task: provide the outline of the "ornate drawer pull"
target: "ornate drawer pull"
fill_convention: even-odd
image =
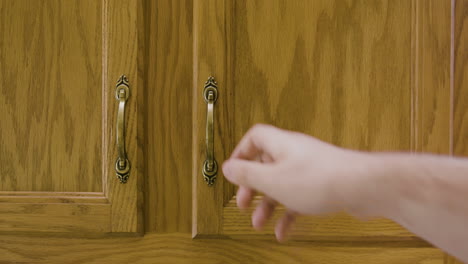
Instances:
[[[122,75],[117,82],[116,89],[116,98],[119,102],[117,117],[117,123],[116,138],[118,153],[118,157],[115,166],[116,174],[121,183],[126,183],[129,177],[130,167],[130,163],[127,157],[125,146],[125,108],[126,102],[130,95],[130,91],[128,81],[126,76]]]
[[[215,81],[213,77],[209,77],[205,85],[203,92],[203,96],[207,105],[207,110],[206,133],[206,159],[204,162],[202,170],[205,182],[211,187],[215,182],[218,169],[218,165],[214,157],[214,105],[218,97],[217,83]]]

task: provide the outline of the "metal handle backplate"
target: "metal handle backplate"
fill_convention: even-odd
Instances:
[[[126,183],[129,177],[130,167],[130,163],[127,157],[125,146],[125,108],[126,102],[130,95],[130,90],[128,81],[126,76],[122,75],[117,82],[116,87],[115,94],[116,98],[119,102],[117,115],[116,138],[118,153],[118,157],[115,166],[116,174],[121,184],[122,183]]]
[[[202,170],[205,182],[211,187],[215,182],[218,169],[218,165],[214,157],[214,105],[218,97],[218,93],[217,84],[213,77],[209,77],[204,86],[203,95],[204,99],[207,104],[207,109],[206,132],[206,159],[204,162]]]

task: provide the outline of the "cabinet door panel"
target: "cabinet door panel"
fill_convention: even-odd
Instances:
[[[0,108],[2,127],[0,131],[1,153],[0,159],[2,180],[0,184],[0,191],[30,191],[75,192],[85,191],[98,192],[102,190],[101,166],[102,158],[101,136],[102,126],[99,113],[102,108],[102,74],[102,24],[102,3],[98,1],[87,1],[66,3],[62,1],[1,1],[1,18],[0,75],[1,87]]]
[[[0,116],[2,123],[0,130],[0,232],[139,232],[138,184],[137,132],[137,53],[136,0],[102,1],[86,0],[59,1],[0,0]],[[129,181],[125,184],[120,184],[115,175],[115,162],[117,155],[115,140],[117,101],[115,97],[115,85],[121,74],[126,74],[130,82],[131,95],[126,107],[126,130],[127,152],[132,165]]]
[[[283,128],[302,132],[343,147],[371,151],[427,151],[445,153],[449,152],[450,88],[450,48],[451,2],[433,1],[196,1],[194,7],[194,66],[195,70],[194,139],[194,202],[193,237],[213,236],[218,237],[273,238],[273,229],[271,225],[261,232],[254,231],[250,222],[250,215],[240,212],[235,205],[235,187],[226,181],[219,170],[216,184],[210,187],[205,184],[201,171],[205,155],[206,104],[202,96],[203,86],[209,75],[214,75],[218,84],[218,97],[215,107],[215,156],[219,166],[228,158],[236,144],[250,127],[256,123],[269,123]],[[390,220],[380,219],[364,222],[343,213],[329,216],[306,217],[299,219],[292,239],[313,241],[400,241],[419,243],[419,238]],[[285,209],[280,207],[276,217]]]
[[[267,123],[313,135],[323,140],[345,147],[367,150],[409,150],[411,126],[411,60],[411,6],[411,1],[383,1],[363,3],[358,2],[346,3],[339,1],[238,1],[234,2],[224,1],[225,7],[219,6],[220,2],[199,3],[198,18],[195,22],[199,28],[196,32],[200,43],[197,50],[199,71],[196,85],[201,85],[208,74],[214,74],[219,84],[219,98],[216,104],[216,129],[215,152],[219,163],[228,157],[234,146],[251,126],[257,123]],[[202,183],[196,170],[197,184],[197,234],[249,234],[250,222],[230,206],[235,201],[233,186],[220,177],[215,187],[211,188]],[[338,214],[323,221],[311,218],[304,225],[323,227],[325,231],[320,235],[339,236],[361,236],[386,235],[395,237],[412,235],[389,221],[368,223],[366,228],[356,229],[360,221]],[[198,124],[204,124],[203,105],[198,104]],[[204,145],[199,145],[199,156],[204,157]]]

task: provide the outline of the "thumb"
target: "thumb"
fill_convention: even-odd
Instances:
[[[270,170],[268,165],[259,162],[239,159],[231,159],[224,162],[223,167],[223,172],[226,178],[231,182],[237,185],[245,186],[258,191],[265,191],[266,187],[271,184],[273,180],[270,176]]]

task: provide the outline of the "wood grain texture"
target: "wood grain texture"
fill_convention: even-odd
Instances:
[[[43,192],[33,192],[25,193],[9,192],[7,193],[0,193],[0,203],[28,203],[35,204],[58,203],[87,203],[85,204],[94,203],[108,203],[108,199],[104,197],[103,193],[65,193]]]
[[[42,232],[49,234],[54,233],[102,233],[111,231],[111,222],[109,217],[111,213],[111,208],[110,204],[87,204],[82,201],[76,204],[58,203],[51,203],[47,204],[29,203],[20,204],[16,203],[2,203],[0,207],[0,213],[1,217],[0,226],[0,233],[35,232],[33,233]]]
[[[88,0],[82,1],[55,1],[1,0],[0,5],[0,116],[2,122],[0,129],[0,191],[102,191],[101,168],[102,164],[101,129],[101,60],[101,22],[102,8],[101,1]]]
[[[192,116],[192,31],[192,1],[188,0],[175,1],[166,0],[164,1],[147,1],[147,6],[148,46],[148,76],[147,80],[148,120],[147,136],[148,138],[147,153],[146,216],[146,230],[152,232],[190,232],[191,226],[191,208],[192,182],[191,178]]]
[[[202,0],[195,9],[194,36],[195,94],[201,94],[206,76],[212,73],[217,78],[220,89],[220,97],[215,106],[215,155],[220,165],[229,156],[235,145],[254,123],[268,123],[284,128],[306,133],[343,147],[366,150],[411,150],[411,35],[412,23],[411,1],[369,1],[365,2],[319,1],[229,1],[212,3]],[[194,143],[194,180],[196,184],[196,217],[198,233],[220,234],[222,207],[232,199],[235,187],[223,181],[222,172],[218,175],[219,181],[213,188],[208,188],[201,179],[200,168],[204,158],[204,125],[206,106],[201,97],[194,96],[194,135],[198,142]]]
[[[137,231],[142,235],[145,231],[145,203],[146,195],[151,192],[147,185],[148,174],[148,119],[148,66],[150,61],[148,57],[149,51],[149,34],[147,34],[149,28],[148,17],[148,3],[151,1],[141,0],[137,0],[137,42],[137,69],[138,97],[136,98],[137,110],[136,117],[138,121],[136,125],[137,132],[136,135],[137,156],[136,165],[138,169],[137,172],[137,180],[138,182],[136,186],[137,190],[136,205],[138,221],[137,222]]]
[[[449,154],[450,150],[451,125],[450,118],[451,105],[450,92],[451,78],[450,80],[451,62],[451,3],[448,1],[437,1],[415,0],[413,3],[413,18],[415,27],[412,34],[413,42],[413,65],[414,69],[413,78],[413,135],[412,140],[413,144],[412,149],[416,152],[428,152],[442,154]]]
[[[455,258],[450,256],[446,255],[444,260],[444,264],[462,264],[464,263]]]
[[[468,73],[468,52],[467,48],[468,42],[468,0],[457,0],[455,8],[454,43],[454,71],[453,106],[454,110],[453,133],[453,154],[457,156],[468,156]]]
[[[15,158],[1,149],[0,168],[6,170],[1,179],[2,184],[10,186],[0,190],[0,232],[28,232],[69,233],[141,232],[143,227],[142,206],[142,176],[141,160],[142,146],[137,144],[144,132],[137,125],[138,116],[142,116],[137,107],[140,86],[137,77],[138,45],[137,8],[138,0],[98,1],[49,1],[43,3],[0,0],[1,19],[5,19],[2,42],[0,46],[2,62],[0,81],[11,81],[14,89],[0,91],[19,91],[19,93],[3,93],[1,99],[9,99],[1,107],[10,107],[0,113],[8,120],[14,117],[14,122],[1,127],[0,134],[1,147],[10,144],[15,147],[15,153],[25,154],[24,164],[16,164]],[[114,165],[117,155],[115,144],[116,111],[115,86],[117,79],[126,73],[130,81],[131,93],[126,109],[127,124],[126,129],[127,152],[132,165],[131,175],[127,184],[120,184],[116,178]],[[26,162],[29,158],[39,164],[37,174],[31,173],[22,174],[23,165],[34,169],[34,164]],[[29,141],[17,142],[26,132],[36,139]],[[10,46],[5,41],[9,35],[14,34],[14,45]],[[47,164],[47,178],[42,177],[42,163]],[[21,92],[38,92],[30,98]],[[17,129],[18,138],[12,137],[11,129]],[[19,180],[20,185],[11,186],[12,179]],[[36,122],[42,126],[37,128],[28,126]],[[36,78],[40,89],[33,90]],[[54,143],[65,148],[54,148]],[[8,137],[2,137],[4,131],[8,133]],[[17,73],[24,70],[24,76]],[[5,52],[15,47],[19,49]],[[41,142],[40,137],[47,137]],[[38,130],[31,132],[31,128]]]
[[[451,154],[452,145],[452,122],[451,118],[452,104],[451,97],[452,73],[452,61],[451,57],[452,47],[452,5],[453,1],[425,1],[415,0],[413,4],[413,16],[414,26],[412,34],[413,44],[412,64],[413,68],[413,88],[412,92],[413,98],[412,112],[413,116],[412,137],[412,150],[416,152],[428,152],[440,154]],[[455,263],[453,259],[447,255],[444,263]]]
[[[138,99],[145,83],[138,82],[144,79],[138,74],[138,56],[144,55],[138,44],[138,11],[141,0],[113,0],[104,2],[103,37],[105,45],[103,79],[104,115],[103,122],[105,130],[103,155],[106,162],[102,172],[107,183],[104,190],[111,204],[111,209],[112,232],[143,232],[143,198],[142,185],[144,170],[140,161],[143,146],[138,142],[143,142],[144,131],[138,131],[138,122],[143,122],[144,113],[138,113],[138,104],[145,102]],[[130,96],[125,107],[126,115],[126,150],[128,158],[132,165],[128,182],[123,185],[118,181],[115,172],[115,162],[118,155],[115,145],[117,102],[115,98],[115,86],[117,79],[123,74],[127,75],[130,85]]]
[[[453,23],[452,42],[453,56],[452,60],[453,65],[452,80],[452,93],[453,129],[452,154],[456,156],[468,156],[468,103],[468,53],[467,49],[468,41],[468,0],[455,0],[451,2],[454,7],[452,15]],[[461,264],[462,262],[452,257],[447,256],[445,264]]]
[[[201,263],[205,264],[216,263],[318,263],[337,264],[369,263],[389,264],[442,264],[444,259],[442,252],[434,248],[402,247],[389,245],[385,247],[363,247],[357,244],[334,246],[325,244],[303,243],[299,242],[284,244],[280,244],[274,241],[210,239],[191,240],[188,234],[152,234],[137,238],[80,239],[26,237],[16,236],[0,236],[0,263],[73,263],[77,264],[92,263],[162,263],[166,264],[177,263]]]
[[[422,240],[392,221],[384,219],[369,219],[365,221],[355,218],[344,213],[310,217],[299,217],[290,235],[290,240],[309,241],[403,241],[410,243],[420,244]],[[237,207],[235,198],[233,199],[224,207],[223,216],[223,226],[222,235],[224,236],[240,238],[244,237],[262,239],[274,239],[274,224],[286,211],[284,207],[277,208],[272,218],[261,231],[254,230],[251,223],[251,213],[261,200],[261,197],[256,197],[252,204],[251,208],[245,211],[240,211]]]
[[[206,1],[194,0],[194,7],[193,60],[193,125],[192,129],[193,137],[192,150],[193,154],[192,175],[193,202],[192,211],[192,235],[203,234],[219,234],[222,229],[222,212],[224,189],[224,180],[219,169],[216,183],[210,187],[204,182],[202,172],[202,165],[205,159],[206,115],[207,107],[202,95],[203,87],[209,76],[214,76],[219,85],[218,90],[219,97],[214,106],[214,117],[215,157],[220,167],[225,156],[225,151],[220,150],[220,146],[227,147],[232,141],[223,139],[229,135],[227,130],[223,129],[219,120],[232,110],[223,106],[230,99],[226,88],[227,72],[227,41],[226,37],[227,31],[225,12],[231,12],[230,1],[222,1],[210,0]]]
[[[222,127],[235,127],[232,138],[237,142],[254,123],[269,123],[283,128],[306,133],[343,147],[365,150],[408,150],[410,137],[410,97],[409,88],[411,75],[409,62],[411,38],[411,6],[409,1],[350,2],[334,1],[296,1],[292,4],[281,1],[266,4],[261,2],[237,1],[231,18],[234,22],[231,59],[233,67],[228,86],[230,93],[227,108],[236,110],[223,122]]]

